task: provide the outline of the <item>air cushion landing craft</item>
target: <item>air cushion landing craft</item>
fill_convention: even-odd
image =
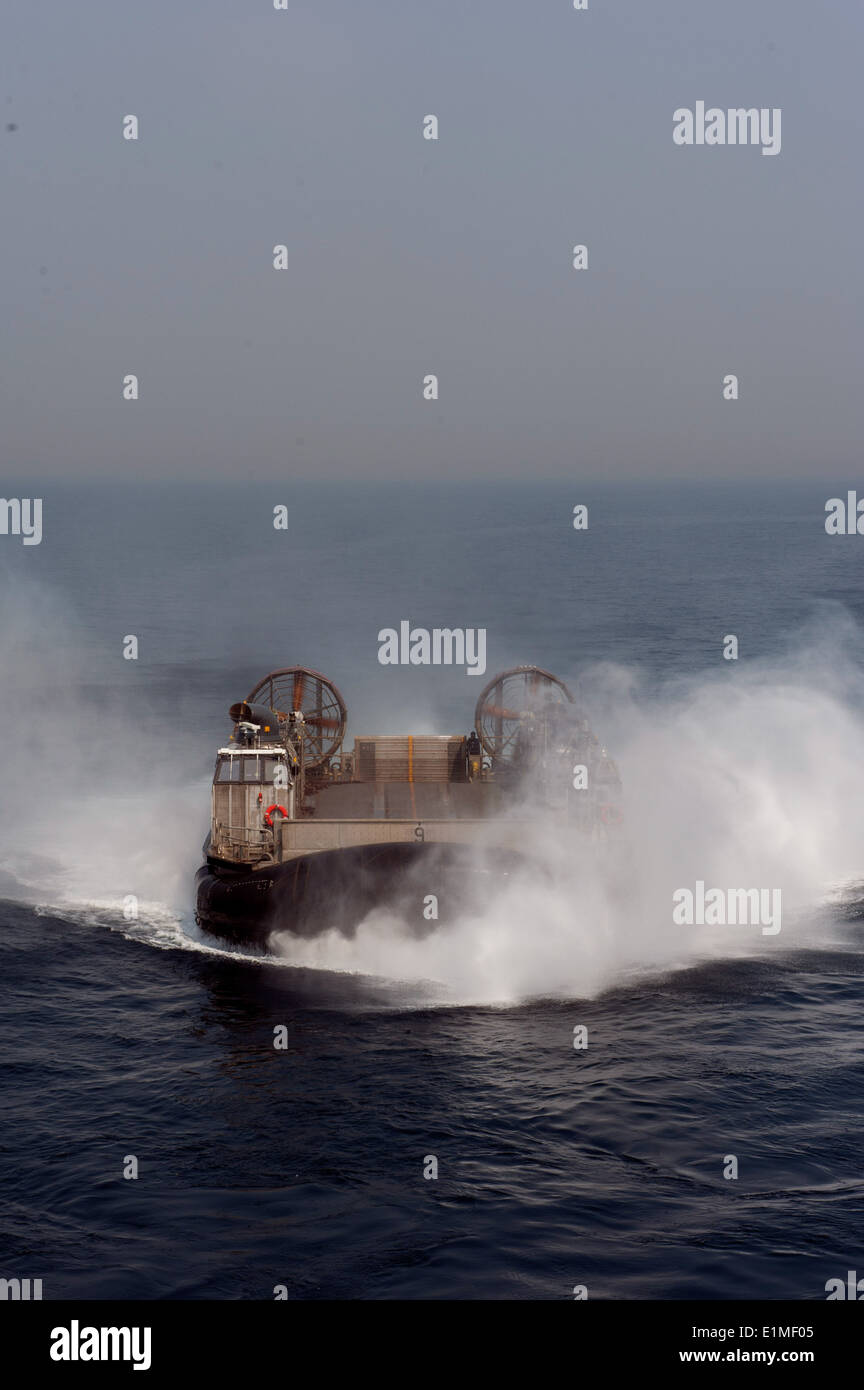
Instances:
[[[349,936],[375,907],[400,914],[409,929],[423,935],[440,921],[439,906],[464,910],[488,892],[490,876],[497,880],[523,864],[539,816],[549,816],[581,835],[605,841],[621,822],[621,782],[614,762],[600,745],[563,682],[541,667],[520,665],[493,677],[479,697],[470,734],[355,736],[352,750],[344,749],[348,710],[338,689],[318,671],[297,666],[271,672],[228,712],[234,728],[226,744],[218,749],[212,791],[210,831],[204,845],[205,863],[197,874],[197,923],[211,934],[264,946],[274,931],[310,936],[335,928]],[[434,920],[422,911],[431,900],[436,904]]]

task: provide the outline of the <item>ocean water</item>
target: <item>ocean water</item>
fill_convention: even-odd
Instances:
[[[43,543],[0,537],[0,653],[4,740],[0,832],[3,1106],[0,1146],[0,1275],[43,1279],[45,1298],[272,1298],[278,1285],[292,1298],[569,1298],[583,1284],[592,1298],[824,1298],[824,1283],[861,1264],[864,961],[864,688],[860,538],[825,535],[824,502],[847,485],[699,486],[238,484],[44,485]],[[420,940],[400,922],[374,913],[350,940],[327,928],[312,942],[280,938],[271,957],[223,947],[193,924],[193,881],[207,824],[213,751],[227,730],[226,709],[270,669],[299,662],[326,672],[345,695],[350,733],[467,731],[484,680],[519,662],[537,662],[569,682],[620,766],[626,821],[614,845],[573,844],[553,822],[536,830],[545,872],[489,887],[488,902]],[[378,663],[378,631],[407,619],[417,626],[485,627],[489,662],[484,679],[453,668],[391,668]],[[675,924],[671,895],[697,883],[782,889],[782,930]],[[589,505],[589,530],[573,531],[574,504]],[[289,506],[288,532],[273,530],[273,506]],[[122,659],[127,636],[139,638],[138,661]],[[739,638],[739,660],[723,659],[727,636]]]

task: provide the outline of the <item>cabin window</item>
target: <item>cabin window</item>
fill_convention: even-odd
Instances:
[[[273,785],[276,766],[285,766],[284,760],[271,757],[241,756],[223,757],[218,760],[215,780],[220,783],[236,783]]]

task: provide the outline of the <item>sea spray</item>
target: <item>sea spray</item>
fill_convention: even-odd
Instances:
[[[282,933],[275,945],[287,960],[322,968],[437,979],[465,1000],[512,1000],[540,994],[593,995],[637,971],[659,971],[704,960],[789,948],[795,942],[819,940],[826,921],[817,912],[831,884],[860,873],[864,841],[864,676],[852,657],[860,632],[847,616],[836,614],[802,636],[801,644],[783,659],[699,673],[648,692],[636,672],[606,664],[586,668],[580,686],[594,724],[613,749],[624,780],[625,821],[622,830],[601,844],[581,838],[557,817],[538,815],[530,845],[535,867],[517,868],[504,880],[490,875],[485,906],[450,920],[420,941],[394,916],[373,911],[350,940],[332,931],[301,943]],[[754,887],[783,895],[782,937],[768,939],[741,920],[714,927],[673,921],[673,896],[681,884],[710,881],[737,895]]]
[[[799,940],[822,940],[828,922],[819,908],[832,884],[861,878],[864,833],[864,678],[855,654],[861,643],[861,629],[842,609],[826,609],[783,658],[723,665],[650,688],[639,670],[601,662],[580,667],[580,697],[596,731],[614,754],[624,780],[624,824],[603,843],[582,837],[554,815],[538,814],[525,849],[531,861],[503,878],[477,860],[477,887],[469,910],[450,912],[426,929],[379,911],[370,914],[351,939],[330,930],[302,942],[283,932],[273,944],[283,962],[411,980],[439,980],[447,998],[511,1001],[535,995],[592,995],[642,971],[662,971],[708,959],[787,949]],[[124,929],[124,902],[132,895],[164,925],[164,913],[191,921],[194,875],[207,825],[211,735],[143,690],[80,626],[62,597],[42,584],[12,580],[0,594],[0,639],[5,656],[0,683],[5,732],[0,857],[7,897],[40,895],[45,903],[95,904],[93,921]],[[700,881],[729,890],[782,888],[783,930],[766,939],[749,927],[677,925],[671,918],[674,890]],[[382,711],[380,727],[441,728],[418,691],[418,708]]]

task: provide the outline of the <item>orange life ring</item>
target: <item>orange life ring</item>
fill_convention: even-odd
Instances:
[[[612,805],[604,805],[601,809],[601,819],[604,824],[620,824],[623,819],[623,814],[619,806]]]
[[[284,819],[289,819],[289,812],[283,805],[275,803],[268,807],[265,813],[265,821],[268,827],[272,828],[273,824],[271,816],[274,811],[280,811]]]

